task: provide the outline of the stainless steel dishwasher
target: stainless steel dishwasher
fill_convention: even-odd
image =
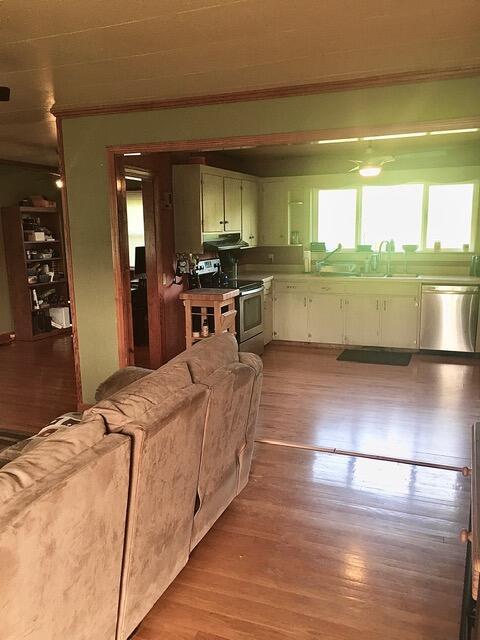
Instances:
[[[441,285],[422,285],[422,292],[420,344],[421,349],[454,351],[463,352],[474,352],[475,348],[479,306],[479,286]]]

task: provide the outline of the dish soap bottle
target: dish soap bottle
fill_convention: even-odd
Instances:
[[[203,321],[201,329],[201,336],[204,337],[208,337],[209,335],[209,327],[208,320],[206,317]]]

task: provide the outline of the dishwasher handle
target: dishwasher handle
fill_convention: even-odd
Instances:
[[[422,288],[422,293],[450,294],[479,294],[479,286],[471,286],[467,285],[463,286],[457,285],[423,285]]]

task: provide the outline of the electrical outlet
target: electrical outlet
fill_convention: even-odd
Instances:
[[[272,263],[274,262],[274,255],[273,253],[269,253],[268,255],[267,253],[267,258],[271,264]]]

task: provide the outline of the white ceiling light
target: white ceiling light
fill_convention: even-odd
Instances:
[[[362,140],[366,141],[395,139],[408,138],[423,137],[427,135],[427,132],[415,132],[411,133],[387,134],[384,135],[368,136],[363,137]]]
[[[379,175],[382,171],[382,167],[379,165],[370,165],[366,164],[364,165],[359,167],[359,175],[363,177],[375,177]]]
[[[480,128],[466,128],[464,129],[458,129],[446,130],[434,131],[430,132],[430,135],[441,135],[454,134],[469,133],[478,132]]]
[[[130,176],[125,176],[125,179],[128,180],[133,181],[142,182],[142,178],[138,177]]]
[[[353,138],[329,139],[325,140],[319,140],[314,143],[318,144],[334,144],[339,143],[358,142],[359,140],[358,136]]]
[[[133,152],[129,153],[126,153],[122,154],[126,157],[127,156],[141,156],[141,153],[139,152]]]

